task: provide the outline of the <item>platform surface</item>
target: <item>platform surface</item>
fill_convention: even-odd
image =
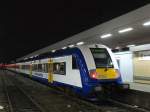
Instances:
[[[150,93],[150,84],[146,83],[138,82],[132,82],[134,83],[130,83],[130,89],[137,90],[144,92],[146,92]]]

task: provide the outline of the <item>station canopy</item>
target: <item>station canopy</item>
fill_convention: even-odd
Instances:
[[[117,47],[124,47],[132,45],[138,45],[150,43],[150,4],[140,8],[121,16],[104,23],[96,26],[90,29],[75,35],[68,38],[59,42],[44,48],[36,51],[32,53],[18,59],[17,60],[17,61],[22,60],[25,58],[30,58],[28,57],[36,56],[43,53],[49,52],[60,49],[64,47],[68,47],[70,45],[75,45],[80,42],[84,42],[85,44],[98,43],[106,45],[111,48],[114,49]]]

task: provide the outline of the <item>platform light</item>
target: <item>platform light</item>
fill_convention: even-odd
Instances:
[[[83,45],[85,43],[83,42],[79,42],[75,45]]]
[[[66,49],[68,47],[62,47],[62,49]]]
[[[128,32],[133,30],[133,28],[131,27],[127,28],[117,31],[119,32],[117,33],[123,33]]]
[[[108,33],[110,34],[107,34],[101,35],[101,38],[107,38],[112,36],[112,34]]]
[[[150,21],[146,21],[148,22],[143,23],[143,26],[150,26]]]
[[[71,48],[75,46],[75,45],[72,44],[68,46]]]
[[[53,53],[57,51],[56,50],[52,50]]]

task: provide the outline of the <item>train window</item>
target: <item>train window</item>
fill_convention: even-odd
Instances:
[[[32,66],[32,70],[35,71],[37,71],[37,64],[33,64]]]
[[[46,63],[45,66],[45,72],[48,73],[48,63]]]
[[[29,70],[30,66],[31,65],[22,65],[22,69],[27,70]]]
[[[43,64],[42,65],[42,71],[46,73],[48,73],[48,65],[49,64],[45,63]]]
[[[26,69],[29,70],[30,69],[30,65],[26,65]]]
[[[32,71],[34,71],[35,67],[33,63],[32,66]]]
[[[53,63],[53,73],[55,74],[66,75],[66,63],[65,62],[61,62],[59,63]]]
[[[74,56],[72,56],[72,69],[78,69],[77,60],[76,62],[76,57]]]
[[[32,70],[35,71],[35,64],[32,65]]]
[[[38,71],[38,64],[35,64],[35,71]]]
[[[42,64],[38,64],[38,72],[42,72]]]
[[[24,70],[25,69],[25,65],[22,65],[22,69]]]
[[[19,69],[22,69],[22,65],[19,65]]]
[[[21,65],[21,69],[23,69],[23,65]]]
[[[24,65],[23,66],[22,64],[21,69],[24,69]]]
[[[111,58],[107,50],[108,49],[102,48],[92,48],[90,49],[93,55],[96,66],[96,68],[103,68],[108,67],[109,68],[113,68],[113,66]]]
[[[45,64],[42,64],[42,72],[45,72]]]

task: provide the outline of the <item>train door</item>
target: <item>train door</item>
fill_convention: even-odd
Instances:
[[[53,61],[50,59],[49,58],[48,65],[48,82],[53,83]]]

